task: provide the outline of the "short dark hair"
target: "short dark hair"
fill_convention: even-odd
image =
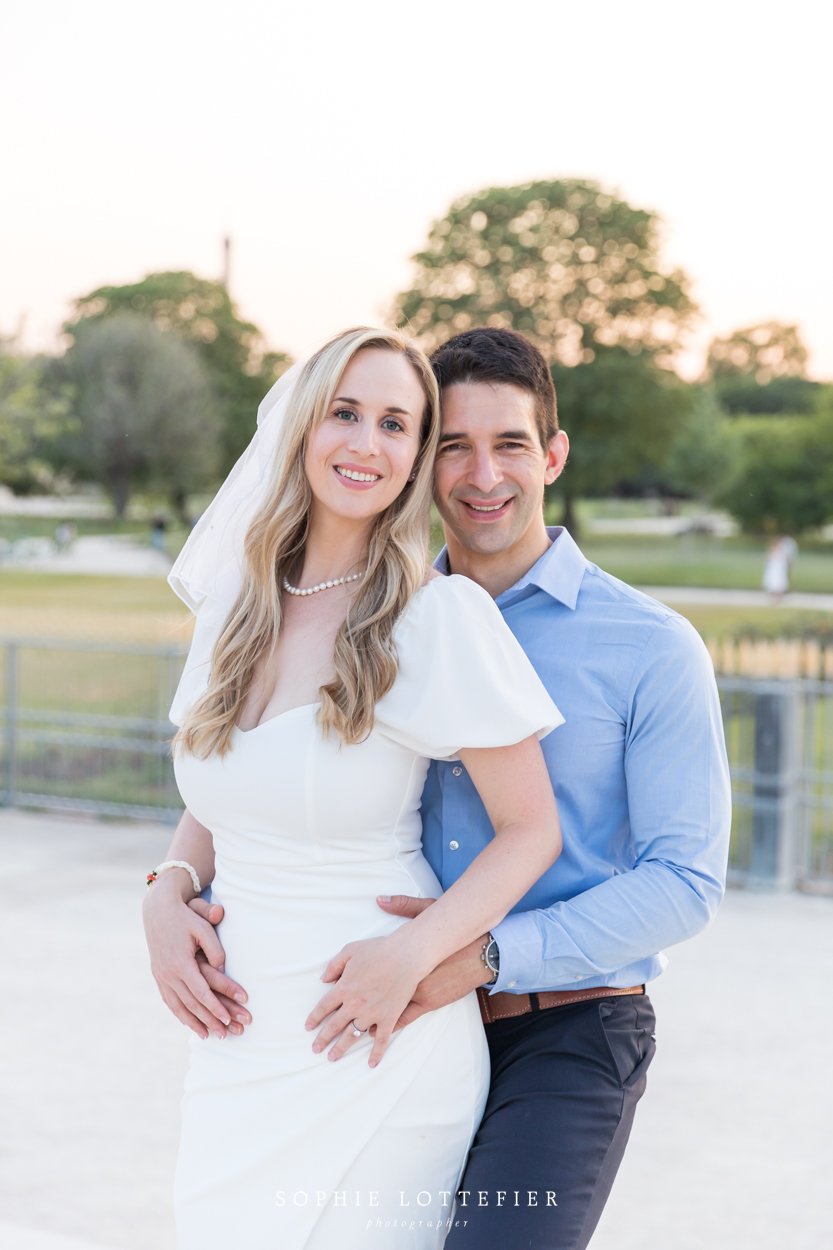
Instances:
[[[545,451],[558,429],[556,395],[551,372],[543,355],[524,335],[510,329],[479,327],[456,335],[436,349],[430,359],[441,392],[450,385],[469,382],[502,383],[518,386],[533,395],[535,402],[536,423],[541,444]]]

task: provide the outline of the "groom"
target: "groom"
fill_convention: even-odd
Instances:
[[[664,970],[663,948],[694,935],[711,919],[722,897],[729,836],[730,792],[719,704],[710,660],[695,630],[676,614],[588,563],[566,530],[544,527],[544,489],[565,467],[570,443],[558,426],[551,372],[538,350],[525,337],[508,330],[474,329],[439,347],[432,361],[442,394],[442,433],[436,468],[436,498],[448,544],[436,563],[441,572],[467,575],[490,592],[567,721],[541,742],[559,805],[564,844],[562,856],[501,924],[436,969],[419,987],[402,1023],[478,989],[493,1066],[489,1100],[463,1176],[460,1226],[449,1233],[445,1250],[577,1250],[588,1245],[618,1170],[654,1050],[654,1014],[644,986]],[[461,875],[492,834],[485,811],[461,764],[432,763],[423,796],[424,850],[445,889]],[[387,912],[412,917],[431,902],[401,897],[379,901]],[[233,994],[235,984],[203,962],[206,981],[223,996]],[[191,906],[216,923],[222,911],[196,899]]]
[[[654,1015],[643,985],[662,973],[662,948],[691,937],[709,921],[722,897],[730,823],[730,791],[720,709],[711,663],[699,636],[684,619],[589,564],[566,531],[543,524],[543,491],[565,467],[570,444],[558,426],[553,385],[546,361],[529,341],[512,331],[482,328],[459,335],[439,348],[431,360],[442,392],[442,432],[436,466],[435,497],[448,541],[436,567],[470,577],[491,593],[567,722],[541,742],[557,797],[564,841],[563,855],[505,920],[483,939],[441,966],[421,985],[409,1019],[489,983],[480,994],[493,1068],[489,1099],[463,1178],[468,1225],[451,1230],[445,1250],[515,1250],[524,1247],[581,1250],[591,1238],[619,1167],[654,1050]],[[457,763],[432,763],[423,796],[424,852],[447,889],[481,850],[491,831],[475,789]],[[411,917],[428,903],[400,898],[382,906]],[[546,1191],[556,1190],[557,1207],[546,1206]]]

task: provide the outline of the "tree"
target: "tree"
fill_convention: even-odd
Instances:
[[[659,222],[655,214],[633,207],[591,182],[568,180],[487,189],[453,203],[447,217],[433,224],[426,248],[415,257],[416,273],[413,286],[396,300],[395,318],[408,324],[430,351],[454,334],[477,325],[510,327],[527,335],[551,362],[564,426],[575,438],[570,460],[557,488],[564,500],[564,523],[575,529],[574,501],[582,494],[608,489],[626,467],[657,463],[671,441],[686,391],[672,374],[658,366],[671,360],[695,311],[684,273],[663,269],[658,257]]]
[[[291,362],[287,355],[269,351],[263,336],[255,324],[242,320],[223,283],[199,278],[186,271],[152,273],[136,284],[102,287],[75,301],[75,315],[63,329],[74,340],[81,326],[110,317],[121,311],[148,317],[160,330],[174,334],[198,350],[213,386],[222,423],[221,467],[229,468],[247,445],[254,430],[257,406],[265,393]]]
[[[563,500],[563,520],[569,529],[576,529],[575,501],[582,496],[607,494],[629,480],[659,471],[694,400],[694,389],[681,382],[673,373],[657,366],[649,357],[634,357],[621,348],[597,349],[593,363],[553,370],[561,422],[571,437],[571,451],[566,468],[549,493]]]
[[[775,321],[771,321],[736,330],[728,337],[712,339],[707,358],[707,376],[713,379],[743,379],[764,386],[776,378],[803,377],[806,369],[808,354],[796,325],[789,325]]]
[[[666,358],[674,351],[694,311],[684,273],[664,270],[658,259],[658,219],[653,213],[635,208],[591,182],[565,180],[486,189],[456,201],[445,218],[433,224],[426,249],[416,255],[415,283],[395,302],[396,321],[406,322],[430,350],[452,335],[476,325],[510,326],[531,338],[551,361],[567,366],[591,363],[599,349],[619,348],[631,353]]]
[[[217,470],[219,423],[211,388],[197,350],[137,314],[120,313],[76,327],[75,341],[66,358],[67,371],[76,388],[76,413],[81,433],[73,443],[77,469],[107,488],[118,516],[123,517],[131,492],[141,485],[164,490],[182,515],[187,493],[209,484]]]
[[[40,453],[42,447],[68,427],[70,402],[66,389],[52,392],[44,384],[44,367],[40,360],[15,354],[13,343],[0,341],[0,481],[18,490],[53,484],[53,477]]]
[[[727,336],[713,339],[708,351],[705,376],[712,384],[722,406],[730,414],[809,413],[816,408],[818,384],[804,377],[808,356],[797,326],[771,321],[739,329]]]
[[[714,379],[712,386],[721,405],[730,415],[743,414],[782,414],[789,415],[813,413],[817,406],[821,384],[803,377],[791,376],[776,377],[764,384],[758,384],[752,375],[723,375]]]
[[[663,486],[675,496],[693,497],[711,502],[721,496],[737,468],[738,449],[733,423],[728,422],[711,388],[699,386],[690,390],[690,402],[681,416],[663,464]]]
[[[769,417],[739,418],[735,424],[740,442],[739,466],[723,494],[722,503],[746,531],[769,534],[784,533],[796,535],[818,527],[833,519],[833,405],[811,417],[797,416],[790,421]]]

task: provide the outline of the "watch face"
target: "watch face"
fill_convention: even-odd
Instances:
[[[499,973],[500,963],[500,958],[498,944],[493,937],[486,948],[485,955],[485,960],[490,969],[496,973]]]

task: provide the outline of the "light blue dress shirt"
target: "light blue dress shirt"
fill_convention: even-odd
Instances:
[[[557,798],[564,842],[562,855],[493,932],[500,948],[500,974],[493,992],[639,985],[660,975],[666,963],[662,950],[693,935],[711,919],[723,895],[730,829],[730,787],[721,713],[711,660],[699,635],[686,619],[589,563],[565,529],[549,529],[552,544],[538,562],[495,602],[567,721],[541,742]],[[479,796],[461,764],[451,761],[431,764],[422,800],[424,852],[445,889],[455,882],[492,836],[492,827]],[[449,572],[445,551],[435,565],[442,572]]]

